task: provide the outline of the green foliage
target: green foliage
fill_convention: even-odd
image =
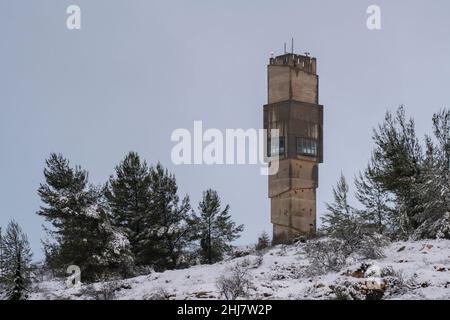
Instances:
[[[349,188],[347,183],[343,174],[341,174],[337,184],[333,191],[334,203],[326,203],[327,210],[322,219],[323,226],[323,230],[328,236],[344,240],[352,250],[358,240],[355,236],[357,235],[360,226],[359,223],[358,218],[355,213],[355,209],[348,204],[348,196]]]
[[[433,138],[427,137],[425,141],[427,150],[422,171],[422,179],[423,183],[419,184],[415,187],[418,193],[421,194],[423,200],[418,206],[418,212],[414,218],[419,226],[414,232],[413,237],[418,239],[423,238],[445,238],[450,239],[450,225],[449,221],[450,205],[450,112],[447,110],[443,110],[433,115]]]
[[[27,298],[27,293],[30,282],[30,265],[32,256],[27,237],[15,220],[8,224],[4,238],[2,236],[3,244],[4,254],[3,267],[3,281],[7,288],[8,293],[7,296],[9,300],[23,300]]]
[[[124,230],[130,242],[132,250],[138,264],[149,264],[153,262],[152,260],[148,261],[140,255],[146,249],[143,245],[144,234],[149,227],[153,227],[152,221],[154,218],[150,209],[151,197],[151,183],[149,169],[145,161],[142,161],[137,153],[129,152],[124,159],[115,169],[115,176],[111,176],[105,190],[105,197],[109,206],[113,225]]]
[[[196,233],[196,238],[200,240],[200,255],[202,262],[210,264],[222,260],[225,253],[229,253],[232,249],[231,242],[237,239],[243,230],[243,225],[237,225],[231,219],[229,212],[229,204],[221,211],[221,202],[217,192],[213,190],[209,189],[203,193],[203,198],[199,204],[199,214],[192,217],[191,224]]]
[[[382,234],[394,239],[450,238],[450,111],[443,110],[433,115],[433,137],[425,136],[424,151],[416,136],[414,121],[406,118],[404,108],[400,107],[394,115],[388,112],[383,123],[374,132],[375,147],[369,166],[355,180],[357,200],[364,206],[359,210],[348,205],[347,198],[348,188],[342,176],[334,191],[334,203],[327,206],[327,213],[324,218],[325,231],[330,235],[348,242],[346,238],[353,239],[358,235]]]
[[[61,155],[51,154],[44,169],[45,183],[40,185],[38,192],[44,205],[36,212],[47,220],[51,227],[46,228],[50,239],[45,242],[46,261],[49,267],[60,275],[64,275],[68,266],[75,265],[80,267],[83,281],[94,281],[109,276],[126,276],[133,271],[150,266],[159,271],[187,266],[191,264],[194,258],[194,243],[199,240],[201,261],[211,263],[223,259],[224,254],[230,252],[232,248],[231,242],[238,238],[243,229],[242,225],[237,226],[231,219],[228,205],[221,211],[219,198],[216,191],[210,190],[206,191],[199,205],[200,215],[192,213],[188,195],[181,199],[178,195],[178,188],[175,177],[159,163],[154,167],[149,167],[135,152],[130,152],[115,169],[115,173],[101,190],[89,185],[87,172],[78,166],[71,167],[68,160]],[[267,244],[269,237],[260,240]]]
[[[0,285],[2,285],[5,281],[5,263],[4,246],[3,231],[1,227],[0,228]]]
[[[348,193],[349,189],[344,176],[342,174],[335,188],[333,187],[334,203],[326,203],[327,211],[323,218],[323,227],[322,231],[333,240],[339,240],[330,247],[339,247],[338,252],[343,252],[343,256],[346,257],[353,253],[359,254],[365,258],[377,258],[383,255],[381,248],[386,244],[384,237],[377,233],[371,222],[367,220],[367,217],[371,217],[368,211],[363,211],[353,208],[348,202]]]
[[[150,206],[152,221],[147,221],[146,228],[146,233],[141,246],[149,249],[142,252],[145,257],[152,258],[157,269],[178,268],[187,264],[188,250],[192,242],[193,234],[193,230],[189,224],[191,218],[189,197],[185,196],[181,201],[177,195],[178,189],[175,177],[166,170],[161,164],[156,164],[158,165],[150,170],[151,192],[151,197]]]
[[[395,199],[395,221],[397,237],[402,238],[408,237],[411,233],[418,225],[414,218],[417,213],[417,207],[422,201],[421,195],[417,190],[416,186],[422,182],[422,178],[423,154],[421,146],[415,132],[415,122],[411,119],[407,120],[404,109],[402,105],[394,115],[389,112],[386,113],[385,120],[374,132],[373,139],[375,143],[375,148],[373,152],[371,176],[374,181],[384,190],[392,194]]]
[[[357,190],[355,195],[357,200],[365,207],[357,212],[366,226],[372,228],[374,232],[388,235],[392,233],[392,221],[393,211],[389,204],[392,202],[390,194],[385,191],[379,183],[372,178],[372,169],[369,165],[366,170],[358,175],[354,182]]]
[[[159,163],[154,167],[149,168],[145,161],[142,161],[137,153],[130,152],[115,169],[115,176],[111,176],[105,190],[105,196],[111,210],[112,220],[115,226],[124,229],[130,241],[133,253],[139,266],[151,265],[158,270],[172,269],[186,265],[187,252],[192,240],[191,229],[188,224],[190,217],[190,204],[187,196],[180,200],[177,194],[178,189],[175,177],[171,174]]]
[[[89,281],[93,281],[106,272],[125,275],[132,262],[127,238],[122,234],[121,230],[113,227],[109,220],[107,208],[104,204],[100,190],[88,185],[88,173],[79,167],[72,168],[62,155],[52,154],[46,162],[47,166],[44,171],[46,182],[39,187],[38,193],[45,206],[41,207],[37,214],[44,217],[52,225],[47,230],[51,240],[47,240],[44,244],[47,264],[60,275],[64,275],[68,265],[78,265],[82,271],[82,279]]]

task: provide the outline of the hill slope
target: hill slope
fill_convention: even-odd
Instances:
[[[231,269],[237,265],[248,275],[249,284],[248,295],[249,299],[361,299],[374,297],[386,299],[450,299],[450,240],[430,240],[414,242],[394,242],[385,249],[385,258],[374,260],[349,259],[347,266],[340,271],[318,276],[308,276],[309,265],[304,252],[304,244],[299,243],[295,245],[273,247],[262,255],[252,254],[211,265],[201,265],[182,270],[169,271],[113,282],[99,283],[68,289],[63,281],[50,280],[37,283],[31,295],[31,299],[201,299],[217,299],[222,297],[216,284],[220,275],[231,276]]]

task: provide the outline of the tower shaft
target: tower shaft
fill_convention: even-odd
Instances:
[[[318,164],[323,162],[323,106],[319,105],[318,92],[318,76],[316,72],[316,59],[306,55],[286,54],[271,59],[268,68],[268,103],[264,107],[264,128],[268,131],[269,147],[271,129],[279,129],[279,144],[277,149],[272,150],[268,149],[268,156],[279,155],[279,169],[277,174],[269,176],[269,197],[271,201],[271,221],[273,225],[273,240],[274,244],[287,243],[299,236],[309,236],[315,233],[316,227],[316,190],[318,186]]]

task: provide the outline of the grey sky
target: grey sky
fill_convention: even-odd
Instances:
[[[126,152],[136,150],[150,163],[160,161],[176,175],[181,194],[188,193],[195,208],[203,190],[210,187],[218,190],[224,202],[230,204],[233,218],[247,227],[239,243],[253,242],[262,230],[271,231],[267,193],[267,177],[259,176],[259,166],[173,166],[170,160],[171,143],[170,134],[176,128],[192,129],[194,120],[202,120],[205,128],[260,128],[262,124],[262,106],[266,101],[266,67],[270,52],[281,53],[283,42],[294,36],[296,52],[308,51],[317,57],[320,80],[320,103],[324,105],[324,164],[320,166],[320,186],[318,190],[318,213],[323,213],[323,202],[330,200],[332,187],[342,170],[349,179],[366,165],[371,148],[371,129],[381,121],[386,110],[405,103],[408,113],[415,117],[420,135],[429,129],[431,113],[450,104],[448,80],[450,74],[450,4],[447,0],[421,1],[299,1],[217,1],[195,0],[188,1],[98,0],[42,0],[38,1],[0,0],[0,226],[15,218],[28,234],[37,258],[41,257],[42,219],[35,214],[40,204],[36,191],[43,177],[44,160],[50,152],[61,152],[75,164],[79,164],[89,171],[92,183],[104,183]],[[65,28],[66,9],[69,4],[78,4],[82,11],[82,31],[70,31]],[[382,12],[382,31],[369,31],[366,27],[366,8],[371,4],[380,4]]]

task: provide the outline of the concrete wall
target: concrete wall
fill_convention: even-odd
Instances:
[[[271,221],[273,225],[273,240],[275,244],[289,242],[300,235],[309,236],[315,234],[316,224],[316,189],[318,185],[318,164],[323,161],[323,106],[318,104],[318,77],[316,73],[316,59],[305,56],[288,54],[271,59],[268,69],[268,104],[264,106],[264,128],[268,130],[268,134],[270,139],[270,129],[280,129],[279,135],[285,139],[285,152],[280,157],[278,174],[269,177],[269,183],[268,194],[271,199]],[[297,154],[297,138],[305,138],[317,140],[318,146],[318,156],[305,156]]]
[[[306,72],[299,68],[293,68],[288,66],[268,65],[268,104],[289,100],[293,100],[315,104],[318,104],[318,76],[314,74]]]
[[[279,162],[279,168],[278,173],[269,177],[269,187],[268,191],[269,197],[274,197],[292,189],[311,188],[317,188],[318,184],[318,167],[316,162],[307,160],[285,159]]]

